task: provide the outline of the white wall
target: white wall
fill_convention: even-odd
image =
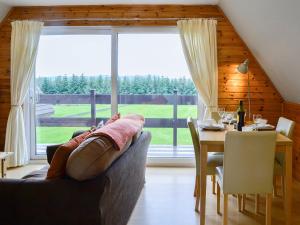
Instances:
[[[0,23],[4,17],[5,17],[8,12],[10,8],[10,7],[0,2]]]
[[[232,23],[239,34],[246,43],[259,62],[263,67],[274,84],[286,101],[290,101],[300,103],[300,15],[300,0],[220,0],[219,4],[221,8]]]

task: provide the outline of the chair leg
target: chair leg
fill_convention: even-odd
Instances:
[[[245,211],[246,199],[246,194],[243,194],[242,197],[242,211]]]
[[[266,225],[271,225],[272,215],[272,196],[271,194],[267,194],[266,197]]]
[[[238,211],[241,212],[242,210],[242,197],[239,193],[237,196],[238,207]]]
[[[195,190],[196,190],[195,192],[196,196],[195,211],[198,212],[199,212],[200,196],[200,181],[199,176],[196,176],[196,183],[195,187],[196,185]]]
[[[274,197],[278,197],[277,182],[276,178],[277,178],[274,174],[273,181],[273,193]]]
[[[224,194],[224,198],[223,211],[223,225],[227,225],[228,223],[228,194]]]
[[[281,184],[282,194],[283,200],[284,202],[285,194],[285,187],[284,189],[285,185],[285,180],[284,176],[281,176]]]
[[[258,214],[259,214],[259,201],[260,197],[259,194],[256,194],[255,197],[255,213]]]
[[[197,184],[199,179],[199,175],[196,175],[195,180],[194,193],[194,197],[198,196],[197,195]]]
[[[216,186],[216,176],[214,175],[212,175],[212,192],[215,196],[216,192],[215,193]]]
[[[220,187],[218,181],[217,183],[217,214],[221,215],[219,214],[221,214],[220,211]]]
[[[197,196],[196,198],[195,209],[196,212],[200,212],[199,211],[200,197]]]

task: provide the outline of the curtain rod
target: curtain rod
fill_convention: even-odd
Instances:
[[[37,19],[38,21],[45,22],[54,22],[73,21],[176,21],[180,20],[199,19],[210,19],[221,20],[225,19],[222,17],[207,17],[199,18],[201,17],[185,18],[174,17],[166,18],[145,18],[136,17],[132,18],[69,18],[51,19]],[[10,20],[13,21],[17,21],[15,20]]]

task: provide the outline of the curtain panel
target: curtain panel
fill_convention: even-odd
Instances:
[[[29,88],[30,82],[34,73],[34,68],[41,31],[43,26],[43,22],[31,21],[12,21],[11,48],[11,100],[11,108],[8,119],[6,131],[5,148],[5,152],[15,152],[8,162],[8,167],[14,167],[26,164],[29,160],[29,155],[26,142],[24,121],[23,114],[23,110],[22,106]]]
[[[199,94],[200,99],[206,107],[204,118],[210,117],[212,111],[216,111],[218,106],[218,75],[217,52],[217,32],[216,28],[217,24],[217,20],[207,19],[193,19],[189,20],[181,20],[176,23],[179,30],[184,54],[192,79]]]

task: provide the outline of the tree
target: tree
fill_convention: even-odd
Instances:
[[[41,93],[48,94],[49,94],[50,90],[50,83],[49,78],[45,77],[42,81],[42,83],[40,87],[40,90],[43,92]]]
[[[80,94],[87,94],[89,92],[88,88],[88,84],[86,76],[85,77],[82,73],[79,80],[79,85],[78,87]]]
[[[68,94],[69,92],[69,83],[68,78],[65,74],[62,79],[62,81],[60,89],[60,94]]]
[[[77,76],[73,74],[69,83],[69,93],[72,94],[80,94],[79,84],[79,80],[78,76]]]
[[[61,88],[62,80],[62,76],[56,76],[54,81],[55,93],[60,94],[62,93],[62,86]]]
[[[142,76],[138,75],[132,76],[120,76],[118,80],[119,94],[149,94],[172,95],[175,89],[177,90],[179,95],[196,95],[197,93],[192,80],[186,77],[172,78],[162,76],[154,75],[148,74],[150,75]],[[85,76],[83,75],[77,76],[73,74],[71,78],[66,75],[62,76],[48,77],[41,77],[37,79],[37,84],[43,93],[48,94],[88,94],[91,89],[96,89],[97,94],[111,94],[111,77],[106,75],[90,76]]]

